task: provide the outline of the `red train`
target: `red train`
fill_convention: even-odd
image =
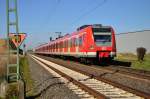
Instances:
[[[116,47],[115,34],[113,28],[109,26],[103,26],[100,24],[95,24],[93,25],[85,25],[78,28],[77,31],[71,34],[66,35],[55,40],[53,40],[46,44],[41,45],[35,48],[35,53],[41,54],[56,55],[68,57],[74,57],[83,60],[93,60],[97,59],[99,61],[102,59],[113,59],[116,55]]]

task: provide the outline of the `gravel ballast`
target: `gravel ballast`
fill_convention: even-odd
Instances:
[[[144,80],[133,79],[135,78],[124,75],[118,75],[117,72],[111,73],[109,73],[105,71],[100,69],[100,66],[99,69],[95,68],[82,64],[81,64],[77,62],[69,61],[65,61],[61,59],[57,58],[54,58],[56,59],[50,57],[40,56],[41,57],[46,59],[52,62],[57,63],[61,65],[62,65],[74,68],[87,72],[91,74],[93,74],[97,76],[99,76],[103,78],[109,79],[110,80],[121,84],[132,88],[135,89],[136,89],[143,92],[150,94],[150,81],[148,80],[142,81]]]
[[[80,98],[67,87],[63,84],[61,84],[59,79],[56,77],[55,77],[46,70],[41,66],[34,60],[29,56],[28,57],[29,65],[31,76],[32,80],[33,78],[34,84],[33,88],[30,89],[34,90],[34,95],[32,96],[27,97],[28,99],[32,98],[33,99],[78,99]]]

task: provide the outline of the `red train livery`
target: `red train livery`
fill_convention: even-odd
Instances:
[[[41,45],[35,48],[35,53],[42,54],[56,55],[63,56],[75,57],[81,59],[98,59],[98,61],[99,61],[104,58],[107,59],[113,59],[116,55],[116,47],[115,34],[113,28],[109,26],[103,26],[100,24],[95,24],[93,25],[84,25],[77,29],[77,31],[71,34],[69,34],[51,41],[49,43]]]

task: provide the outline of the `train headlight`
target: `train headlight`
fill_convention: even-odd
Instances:
[[[115,55],[116,57],[116,52],[110,52],[110,56],[114,57]]]
[[[90,49],[94,49],[94,45],[92,45],[91,44]]]

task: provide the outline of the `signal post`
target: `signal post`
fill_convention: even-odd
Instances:
[[[19,33],[18,18],[17,0],[6,0],[6,7],[7,23],[7,50],[8,48],[7,54],[8,58],[7,59],[7,78],[8,86],[10,86],[13,82],[13,84],[15,83],[17,88],[19,89],[19,96],[16,96],[20,99],[24,99],[24,96],[21,96],[20,98],[20,91],[22,91],[22,88],[25,88],[21,85],[24,85],[20,78],[21,78],[20,74],[19,57],[19,50],[20,46],[24,40],[26,36],[26,34],[24,33]],[[11,57],[13,56],[17,57],[16,58],[12,63]],[[14,48],[12,48],[11,44],[14,44],[12,45],[16,47]]]

